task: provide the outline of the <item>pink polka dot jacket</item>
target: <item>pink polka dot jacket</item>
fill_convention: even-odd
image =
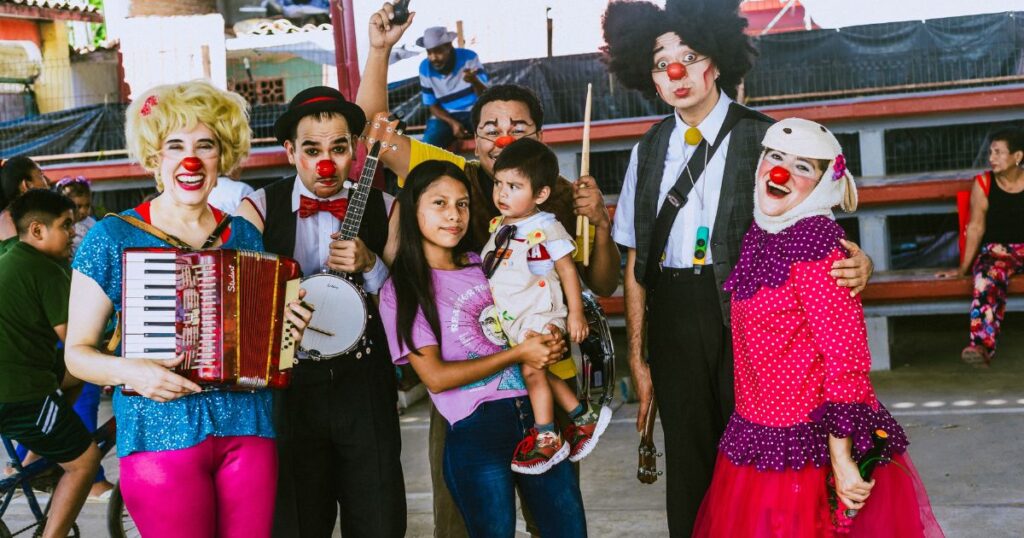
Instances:
[[[871,432],[881,427],[889,433],[889,451],[904,452],[908,443],[905,433],[877,399],[868,376],[871,362],[860,296],[853,298],[829,274],[832,263],[846,256],[838,240],[844,237],[843,229],[829,217],[817,216],[804,219],[773,235],[753,224],[744,237],[740,260],[724,286],[732,295],[732,331],[734,354],[736,408],[720,443],[720,449],[735,465],[751,465],[760,470],[800,469],[810,464],[821,467],[829,464],[828,433],[840,437],[853,437],[855,458],[871,447]]]

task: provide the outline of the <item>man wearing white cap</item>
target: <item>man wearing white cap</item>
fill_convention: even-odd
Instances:
[[[470,112],[479,94],[485,90],[488,79],[477,54],[471,50],[453,47],[452,42],[456,37],[455,32],[449,32],[442,26],[426,28],[423,36],[416,40],[416,45],[427,49],[427,59],[421,63],[419,71],[422,99],[422,103],[430,108],[432,117],[428,119],[423,138],[425,143],[445,148],[456,138],[467,138],[472,132],[470,125]]]

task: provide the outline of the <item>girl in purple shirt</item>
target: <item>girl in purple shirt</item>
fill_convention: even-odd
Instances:
[[[444,161],[426,161],[411,171],[399,196],[400,240],[390,279],[380,291],[380,309],[395,364],[410,363],[429,390],[433,402],[448,423],[443,465],[445,481],[465,521],[470,536],[513,537],[515,532],[515,490],[518,486],[543,535],[569,537],[586,536],[585,518],[579,489],[569,463],[562,462],[543,475],[514,474],[508,462],[517,445],[533,426],[532,412],[518,364],[523,363],[542,369],[560,360],[567,347],[559,331],[529,338],[510,349],[502,332],[486,278],[465,240],[469,222],[469,182],[461,168]]]

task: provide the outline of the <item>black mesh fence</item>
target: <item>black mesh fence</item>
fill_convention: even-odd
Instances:
[[[895,129],[885,131],[886,164],[886,174],[900,174],[970,169],[983,169],[988,167],[989,137],[996,131],[1006,128],[1024,128],[1024,120],[1013,121]]]

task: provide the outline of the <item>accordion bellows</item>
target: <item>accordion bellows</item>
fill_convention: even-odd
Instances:
[[[298,298],[300,269],[297,262],[289,258],[266,253],[240,250],[210,250],[191,252],[163,248],[159,249],[126,249],[123,255],[122,355],[126,358],[168,359],[183,356],[183,362],[175,368],[179,374],[207,388],[250,390],[262,388],[282,388],[288,385],[296,347],[285,320],[286,304]]]

